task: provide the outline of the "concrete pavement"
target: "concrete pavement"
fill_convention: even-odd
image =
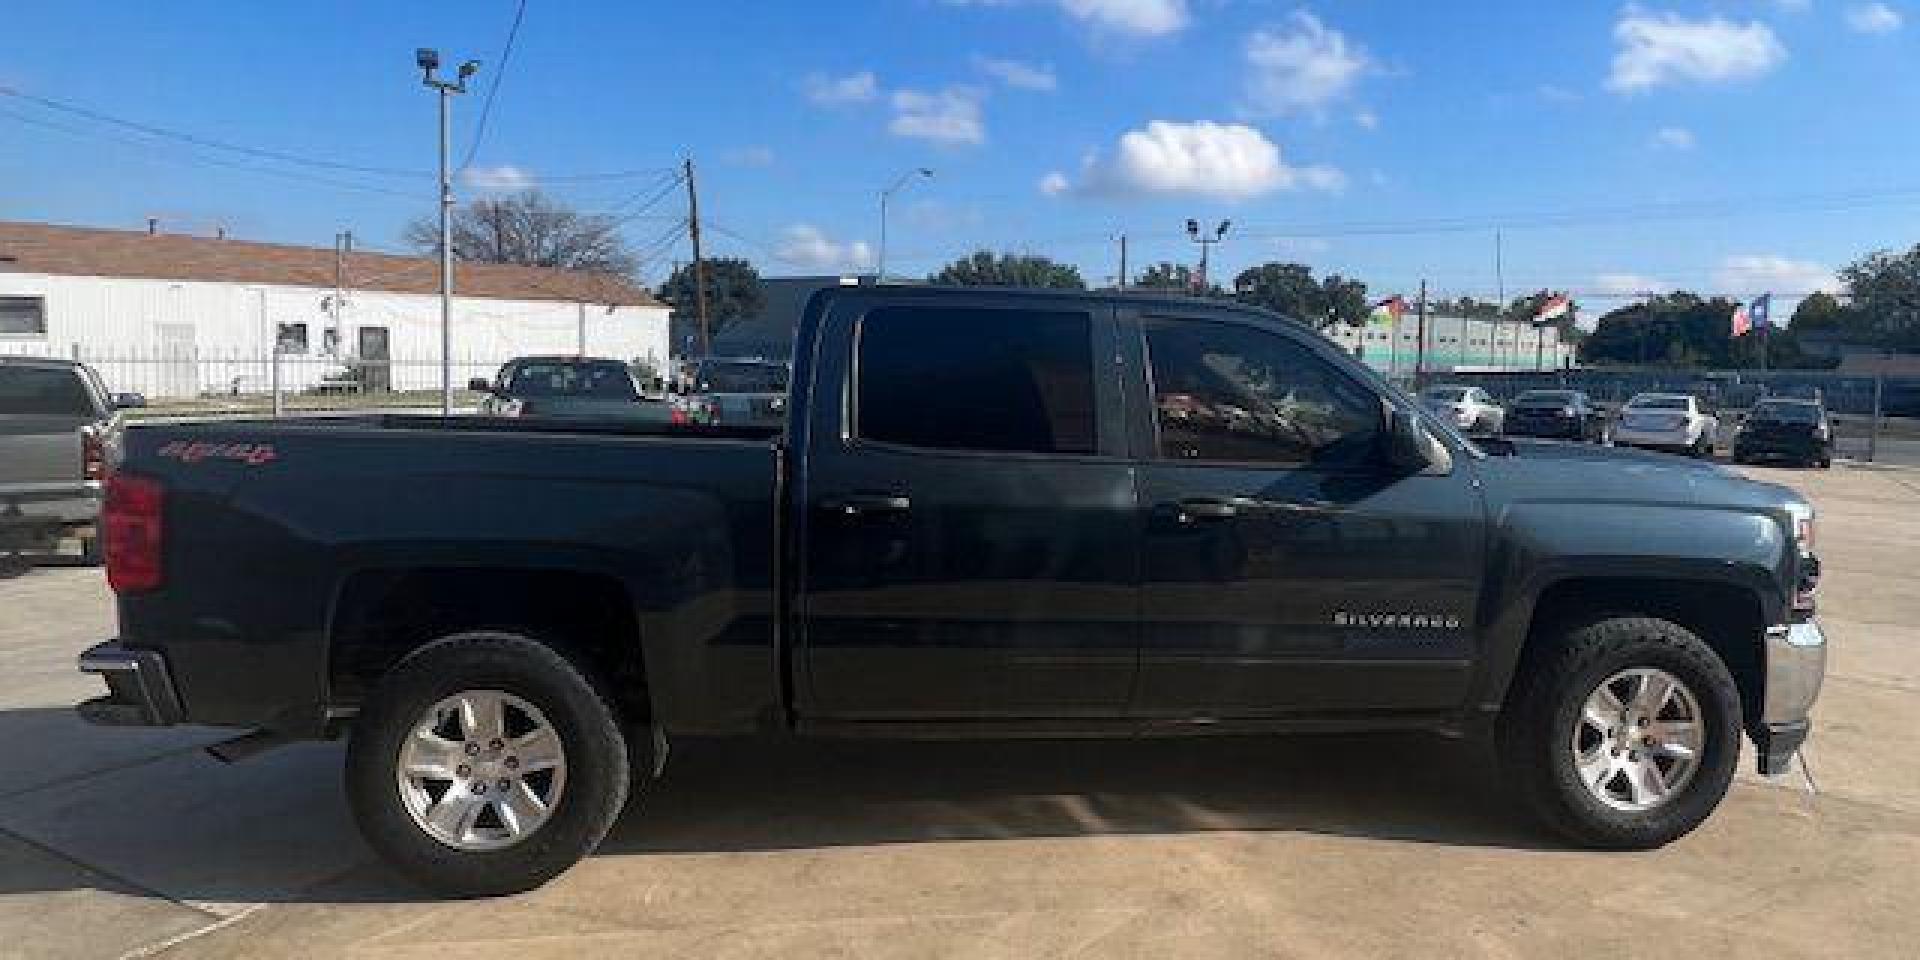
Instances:
[[[337,745],[297,746],[229,768],[198,752],[212,732],[98,730],[79,723],[65,708],[94,689],[71,670],[73,652],[110,631],[109,602],[94,570],[40,570],[0,585],[0,740],[9,746],[0,799],[0,956],[97,957],[145,951],[181,957],[644,956],[750,957],[1321,956],[1910,956],[1920,933],[1920,757],[1909,736],[1920,724],[1920,610],[1912,545],[1920,536],[1920,471],[1752,471],[1807,488],[1820,508],[1825,577],[1822,618],[1835,645],[1809,757],[1822,792],[1811,798],[1797,775],[1771,783],[1744,772],[1723,809],[1697,834],[1653,854],[1599,854],[1566,850],[1527,828],[1494,788],[1476,751],[1420,737],[1331,737],[1130,743],[756,746],[684,745],[662,781],[641,795],[600,853],[540,892],[498,901],[436,902],[385,871],[354,835],[341,798]]]

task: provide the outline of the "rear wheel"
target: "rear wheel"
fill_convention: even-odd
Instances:
[[[429,888],[452,895],[481,896],[522,892],[546,882],[592,851],[609,830],[625,803],[629,780],[627,745],[610,703],[570,661],[536,639],[512,633],[478,632],[444,637],[404,661],[382,679],[357,718],[347,754],[347,788],[354,815],[370,844],[394,867]]]
[[[1652,618],[1620,617],[1590,622],[1553,639],[1551,647],[1527,662],[1501,721],[1499,737],[1503,768],[1533,814],[1548,827],[1581,845],[1610,849],[1645,849],[1661,846],[1694,830],[1715,809],[1730,785],[1739,749],[1740,709],[1736,685],[1720,657],[1695,635],[1673,623]]]

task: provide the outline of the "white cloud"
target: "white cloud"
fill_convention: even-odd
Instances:
[[[870,269],[874,262],[873,251],[865,241],[839,242],[830,239],[820,228],[807,224],[795,224],[783,229],[774,251],[776,258],[791,265],[805,269],[822,271],[859,270]]]
[[[1057,79],[1050,65],[1035,65],[1015,60],[980,56],[975,58],[976,67],[1011,88],[1036,91],[1051,92],[1057,89]]]
[[[1722,82],[1752,79],[1767,73],[1786,59],[1787,51],[1768,26],[1756,20],[1742,24],[1718,17],[1692,21],[1673,13],[1656,13],[1629,6],[1613,29],[1617,48],[1606,87],[1619,92],[1632,92],[1679,81]]]
[[[1041,191],[1053,197],[1070,191],[1097,196],[1190,195],[1230,201],[1247,199],[1276,191],[1306,188],[1330,191],[1343,190],[1347,179],[1339,169],[1322,165],[1291,167],[1282,158],[1280,148],[1254,127],[1205,121],[1191,123],[1152,121],[1145,128],[1122,135],[1111,157],[1091,156],[1084,162],[1077,184],[1060,172],[1049,173],[1040,183]]]
[[[1852,6],[1846,11],[1845,18],[1848,27],[1857,32],[1871,34],[1886,34],[1900,29],[1903,24],[1903,18],[1901,14],[1884,3],[1875,2],[1867,4]]]
[[[1300,112],[1320,113],[1328,104],[1347,96],[1362,77],[1378,69],[1369,53],[1340,32],[1329,29],[1309,11],[1295,11],[1285,26],[1254,31],[1245,44],[1245,56],[1249,69],[1245,94],[1250,108],[1266,114],[1283,115]]]
[[[980,102],[981,92],[969,87],[951,86],[935,92],[902,89],[894,92],[891,99],[894,116],[889,126],[889,131],[898,136],[923,139],[948,145],[976,145],[984,142],[986,137]]]
[[[1376,130],[1379,125],[1379,118],[1373,111],[1364,109],[1355,114],[1354,119],[1355,123],[1363,129],[1370,131]]]
[[[1772,292],[1788,297],[1803,295],[1815,291],[1840,292],[1841,284],[1832,270],[1818,263],[1790,259],[1782,256],[1746,254],[1725,256],[1714,275],[1715,292],[1737,296],[1749,296]]]
[[[870,71],[863,71],[843,77],[836,78],[817,73],[809,75],[802,83],[806,98],[817,105],[832,106],[871,102],[878,98],[879,92],[877,77]]]
[[[1097,28],[1143,37],[1165,36],[1179,31],[1189,23],[1186,0],[1058,0],[1059,6],[1070,15]]]
[[[509,164],[490,167],[469,167],[462,172],[461,179],[468,186],[479,191],[495,193],[507,193],[530,189],[536,185],[536,179],[530,171]]]
[[[751,145],[726,150],[722,158],[731,165],[746,167],[765,167],[773,165],[776,158],[774,151],[769,147],[762,145]]]
[[[1609,294],[1634,295],[1649,293],[1658,293],[1674,289],[1674,285],[1665,281],[1645,275],[1621,272],[1623,273],[1601,273],[1594,278],[1594,285],[1597,292]]]
[[[1683,127],[1669,126],[1661,128],[1654,133],[1651,139],[1652,144],[1655,148],[1682,151],[1691,150],[1696,144],[1695,135],[1689,130]]]

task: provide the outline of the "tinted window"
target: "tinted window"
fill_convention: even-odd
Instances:
[[[1372,460],[1383,418],[1379,398],[1347,379],[1314,352],[1280,335],[1239,324],[1149,319],[1146,323],[1161,457],[1165,459],[1353,466]]]
[[[1564,406],[1577,402],[1578,394],[1572,391],[1527,391],[1520,394],[1515,401],[1516,405],[1537,406]]]
[[[0,415],[46,415],[91,418],[96,414],[91,397],[79,375],[68,369],[0,366]]]
[[[1638,410],[1688,410],[1690,405],[1689,399],[1682,397],[1639,397],[1630,402],[1629,406]]]
[[[1819,423],[1820,417],[1819,408],[1809,404],[1763,403],[1753,408],[1754,419],[1807,424]]]
[[[1082,454],[1096,451],[1095,414],[1089,319],[1086,313],[995,310],[892,308],[873,311],[862,320],[858,343],[857,423],[862,438],[925,448]]]
[[[513,370],[507,393],[527,397],[596,397],[614,399],[633,399],[638,395],[633,380],[624,364],[613,362],[588,363],[566,362],[533,362],[520,365]]]
[[[1472,399],[1470,392],[1462,388],[1441,387],[1428,389],[1424,395],[1427,399],[1446,402],[1457,402]]]
[[[784,365],[776,364],[740,362],[703,363],[696,376],[696,390],[703,392],[728,393],[769,393],[786,392],[788,373]]]

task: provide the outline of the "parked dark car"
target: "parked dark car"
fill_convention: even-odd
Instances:
[[[705,358],[690,365],[676,404],[686,423],[738,426],[779,426],[785,423],[790,374],[788,364],[756,358]]]
[[[1752,463],[1769,460],[1783,460],[1806,466],[1831,467],[1834,438],[1832,423],[1823,404],[1817,400],[1770,398],[1754,404],[1734,438],[1733,458],[1735,463]]]
[[[1530,390],[1519,394],[1509,406],[1503,425],[1503,433],[1513,436],[1598,442],[1607,439],[1607,414],[1583,392],[1576,390]]]
[[[1609,849],[1658,847],[1701,824],[1729,788],[1745,731],[1763,772],[1781,772],[1806,735],[1826,656],[1814,608],[1813,510],[1798,493],[1704,463],[1633,451],[1501,438],[1478,446],[1306,326],[1230,302],[1156,296],[875,285],[825,288],[810,301],[796,331],[794,394],[783,425],[764,428],[388,415],[343,422],[229,422],[132,428],[108,489],[108,577],[118,595],[119,635],[80,659],[109,689],[80,710],[96,723],[221,725],[258,731],[215,749],[232,758],[289,740],[345,735],[348,802],[374,850],[433,888],[471,895],[526,890],[591,851],[676,745],[713,735],[974,738],[1410,729],[1489,739],[1524,806],[1572,842]]]
[[[619,360],[587,357],[517,357],[504,365],[493,380],[476,379],[469,382],[469,389],[486,394],[479,410],[491,416],[599,419],[607,418],[660,422],[671,419],[672,409],[665,400],[646,397],[638,388],[629,366]]]
[[[110,393],[100,375],[88,365],[70,360],[0,356],[0,553],[53,548],[64,538],[78,538],[84,558],[96,562],[99,555],[96,523],[100,509],[101,482],[110,448],[120,428],[122,409],[146,405],[140,394]]]

